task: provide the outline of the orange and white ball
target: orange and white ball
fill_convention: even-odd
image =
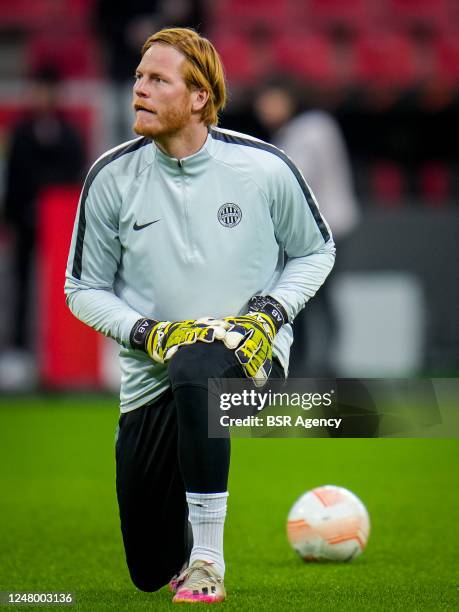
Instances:
[[[369,515],[364,505],[358,497],[347,489],[332,485],[325,485],[306,492],[296,501],[289,512],[287,524],[287,537],[293,549],[306,561],[350,561],[362,553],[367,543],[370,529]]]

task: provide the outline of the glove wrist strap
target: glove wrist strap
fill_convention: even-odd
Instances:
[[[265,314],[271,318],[276,329],[276,334],[284,324],[288,322],[288,316],[283,306],[271,296],[266,296],[256,295],[250,299],[248,304],[249,308],[249,312],[260,312]]]
[[[138,320],[134,325],[131,331],[130,336],[130,343],[132,348],[146,352],[147,352],[147,344],[148,338],[151,332],[154,327],[158,322],[152,319],[144,318]]]

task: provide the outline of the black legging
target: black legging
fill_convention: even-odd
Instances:
[[[243,373],[233,351],[228,350],[220,341],[212,344],[201,343],[181,348],[167,367],[172,387],[152,403],[122,415],[119,422],[119,433],[116,446],[117,476],[117,492],[126,558],[132,580],[139,589],[151,592],[162,587],[181,567],[189,554],[187,522],[188,511],[185,492],[209,493],[226,491],[230,458],[230,438],[208,438],[208,415],[207,378],[241,378]],[[282,377],[281,365],[274,360],[273,376]]]

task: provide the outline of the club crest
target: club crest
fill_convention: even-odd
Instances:
[[[239,206],[234,203],[225,203],[219,208],[218,213],[218,219],[221,224],[225,227],[232,228],[239,224],[242,218],[242,212]]]

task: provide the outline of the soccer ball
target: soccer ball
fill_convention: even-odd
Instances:
[[[289,512],[287,524],[287,536],[291,546],[305,561],[349,561],[361,554],[367,543],[370,528],[369,515],[364,505],[356,495],[344,488],[332,485],[327,485],[316,488],[305,493],[296,501]]]

